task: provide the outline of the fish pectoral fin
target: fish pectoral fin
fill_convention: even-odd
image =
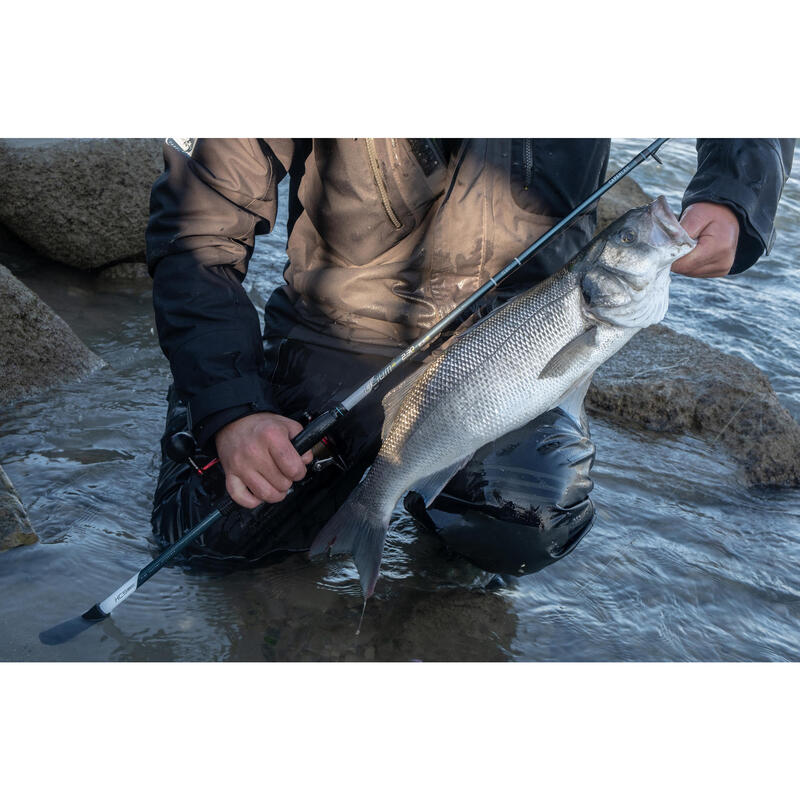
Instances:
[[[434,473],[423,479],[409,489],[409,491],[414,491],[422,497],[427,508],[433,502],[438,495],[457,472],[471,459],[473,454],[470,455],[456,463]]]
[[[538,375],[539,379],[563,376],[574,364],[576,360],[582,361],[587,359],[596,345],[598,330],[596,326],[592,326],[566,344],[551,358]]]
[[[409,391],[429,365],[425,363],[385,395],[382,401],[382,405],[384,410],[384,421],[381,433],[381,437],[385,440],[389,430],[393,423],[400,407]]]

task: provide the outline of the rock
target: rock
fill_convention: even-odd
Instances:
[[[138,281],[150,282],[151,280],[148,270],[147,264],[142,262],[122,262],[102,269],[97,277],[99,282],[121,282]]]
[[[0,221],[23,241],[48,258],[83,269],[124,261],[144,261],[144,234],[148,216],[150,187],[163,168],[160,139],[0,139]]]
[[[607,192],[600,200],[597,207],[597,224],[595,232],[599,232],[630,209],[648,204],[654,199],[644,192],[638,184],[630,177],[625,177]],[[614,173],[609,173],[608,178]]]
[[[80,378],[105,363],[79,340],[65,322],[58,316],[36,295],[23,284],[4,266],[0,265],[0,363],[0,408],[27,395],[62,382]]]
[[[587,408],[591,413],[608,417],[617,422],[663,432],[692,432],[724,446],[742,466],[748,484],[763,486],[800,486],[800,426],[781,404],[765,375],[750,362],[740,357],[727,354],[692,337],[678,333],[663,325],[656,325],[639,332],[620,352],[598,369],[587,396]]]
[[[134,262],[123,262],[102,269],[94,275],[93,285],[97,290],[105,292],[148,293],[152,292],[152,281],[146,263]]]
[[[38,538],[34,531],[20,498],[1,466],[0,467],[0,552],[19,546],[37,543]]]

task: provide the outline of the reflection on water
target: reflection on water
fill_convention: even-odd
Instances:
[[[598,451],[594,498],[599,511],[595,527],[573,554],[543,571],[498,589],[483,589],[490,577],[451,555],[399,513],[388,544],[383,577],[356,636],[362,607],[351,562],[310,563],[300,554],[256,569],[224,574],[172,566],[161,571],[110,618],[55,649],[39,644],[38,632],[89,608],[156,554],[149,530],[149,505],[157,471],[156,446],[162,429],[169,372],[154,335],[149,286],[134,282],[111,285],[28,258],[20,276],[55,309],[109,366],[85,381],[65,386],[5,410],[0,421],[0,460],[25,501],[42,544],[0,554],[0,658],[7,660],[570,660],[797,659],[800,606],[800,491],[747,489],[725,453],[706,441],[621,430],[595,419],[592,428]],[[712,282],[675,278],[668,324],[749,359],[766,372],[785,405],[800,418],[799,324],[793,311],[800,303],[792,256],[800,244],[800,192],[790,180],[778,218],[779,236],[773,253],[744,276]],[[672,141],[663,148],[664,167],[647,164],[635,172],[646,191],[665,194],[675,210],[695,162],[691,141]],[[275,234],[260,240],[246,288],[258,307],[282,278],[283,240]],[[645,140],[617,140],[611,159],[621,165]]]

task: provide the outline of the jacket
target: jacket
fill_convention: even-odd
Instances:
[[[242,286],[257,235],[269,233],[276,223],[278,183],[290,176],[286,282],[270,302],[267,326],[290,338],[306,339],[343,349],[392,353],[409,344],[603,183],[611,141],[607,139],[168,139],[164,146],[165,171],[153,185],[146,239],[160,345],[170,362],[178,395],[188,404],[191,425],[202,445],[222,426],[247,413],[276,410],[270,394],[257,315]],[[737,215],[741,231],[732,273],[744,271],[773,246],[773,222],[782,188],[791,167],[794,140],[766,139],[706,139],[697,141],[698,168],[684,195],[683,207],[702,200],[726,205]],[[504,295],[514,294],[554,273],[592,237],[595,211],[585,214],[502,287]]]

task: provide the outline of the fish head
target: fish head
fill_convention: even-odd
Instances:
[[[667,310],[670,274],[669,268],[676,259],[686,254],[696,245],[696,241],[687,234],[669,207],[664,197],[660,197],[648,205],[630,210],[604,230],[589,246],[584,264],[585,270],[582,285],[586,314],[591,318],[625,327],[644,327],[662,319]]]
[[[659,196],[655,201],[643,207],[632,209],[609,226],[599,237],[603,245],[596,258],[596,264],[617,275],[638,290],[653,281],[659,271],[671,265],[676,259],[689,252],[697,243],[689,236],[673,213],[663,196]]]

